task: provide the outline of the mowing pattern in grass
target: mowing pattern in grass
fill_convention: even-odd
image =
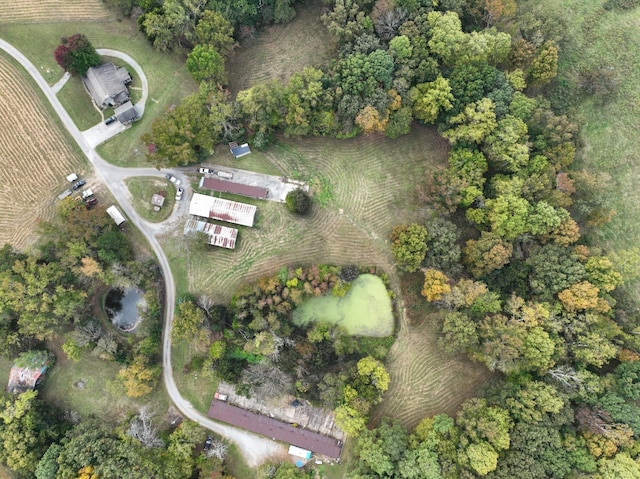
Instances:
[[[375,410],[373,418],[376,423],[386,416],[397,419],[408,428],[415,427],[425,416],[443,413],[454,415],[465,400],[476,395],[478,386],[490,378],[491,374],[485,366],[472,363],[462,356],[455,356],[445,353],[437,344],[438,334],[433,324],[435,318],[427,316],[424,320],[417,318],[404,328],[393,345],[388,363],[391,379],[390,388],[386,393],[380,406]]]
[[[143,219],[153,222],[159,222],[164,220],[170,216],[175,202],[175,195],[176,189],[169,181],[160,178],[142,177],[136,177],[125,180],[127,186],[131,194],[132,202],[135,210]],[[166,192],[165,201],[163,207],[157,212],[153,210],[153,205],[150,203],[152,196],[162,190]]]
[[[286,172],[297,172],[297,176],[312,182],[324,177],[331,186],[332,196],[327,198],[327,207],[315,205],[309,218],[294,217],[280,204],[269,202],[259,202],[256,228],[241,228],[239,243],[235,251],[226,251],[216,248],[204,255],[191,256],[185,249],[181,236],[164,239],[170,256],[175,257],[174,266],[184,271],[192,288],[199,292],[210,294],[216,301],[228,301],[236,287],[245,282],[276,271],[284,264],[307,264],[317,262],[341,264],[356,263],[381,266],[393,275],[394,263],[388,244],[388,237],[393,226],[399,222],[423,219],[430,213],[426,210],[413,211],[406,206],[416,203],[415,190],[416,179],[423,177],[438,163],[445,159],[446,145],[432,129],[417,126],[411,134],[396,142],[381,137],[363,138],[341,141],[330,139],[313,139],[290,141],[286,148],[277,145],[264,154]],[[240,160],[237,167],[244,167]]]
[[[114,17],[113,12],[110,11],[98,0],[0,0],[0,23],[28,23],[49,22],[53,19],[63,22],[73,20],[95,21]]]
[[[296,4],[297,15],[290,24],[270,26],[261,31],[255,38],[245,41],[232,57],[227,66],[230,89],[234,94],[241,90],[246,89],[258,83],[273,79],[288,80],[294,72],[300,71],[307,66],[318,66],[328,61],[330,53],[331,36],[319,19],[323,9],[323,3],[317,0]]]
[[[0,245],[7,242],[21,249],[36,239],[36,224],[39,218],[52,218],[56,197],[54,192],[66,189],[64,177],[72,171],[82,174],[83,163],[71,147],[57,123],[49,116],[49,112],[41,99],[22,73],[10,62],[0,55],[0,91],[5,92],[0,107],[0,186],[0,212]]]

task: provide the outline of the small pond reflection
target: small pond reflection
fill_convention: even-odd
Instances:
[[[125,332],[132,332],[138,325],[141,320],[139,310],[139,306],[145,308],[146,304],[141,291],[134,288],[113,288],[107,294],[105,300],[105,311],[109,319],[115,327]]]

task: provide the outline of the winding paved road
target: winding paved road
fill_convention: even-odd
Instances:
[[[171,352],[170,331],[174,314],[175,296],[175,285],[168,261],[155,235],[159,230],[159,226],[142,220],[132,207],[129,192],[124,183],[125,178],[137,176],[149,176],[164,177],[164,173],[152,168],[124,168],[111,165],[99,156],[83,132],[78,129],[56,96],[66,80],[62,79],[51,88],[37,69],[20,51],[0,38],[0,48],[17,60],[31,76],[45,95],[67,130],[79,146],[94,168],[97,176],[109,189],[133,224],[142,232],[156,254],[165,280],[166,292],[166,306],[163,343],[163,378],[166,389],[171,399],[184,416],[236,443],[250,466],[255,466],[276,455],[287,452],[283,445],[237,428],[216,422],[194,410],[191,404],[181,396],[176,386],[171,365]],[[133,67],[141,79],[143,87],[143,97],[136,107],[142,113],[148,92],[148,86],[146,76],[138,64],[128,55],[113,50],[99,49],[98,53],[123,59]],[[182,201],[168,220],[176,219],[184,214],[187,201]],[[181,172],[168,170],[174,175],[182,179],[184,187],[189,190],[189,183]]]

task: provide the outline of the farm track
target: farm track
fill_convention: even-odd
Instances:
[[[0,0],[0,23],[49,23],[53,20],[58,22],[73,21],[83,21],[88,22],[101,21],[116,17],[100,1],[96,0]]]
[[[12,93],[4,96],[0,106],[0,143],[3,147],[0,151],[0,207],[2,211],[0,218],[0,244],[9,243],[21,250],[34,241],[37,235],[35,225],[41,219],[47,219],[53,216],[55,196],[53,192],[64,189],[64,178],[71,170],[80,173],[82,163],[79,157],[71,148],[61,129],[48,115],[48,110],[34,90],[25,84],[22,74],[8,61],[0,56],[0,90]]]

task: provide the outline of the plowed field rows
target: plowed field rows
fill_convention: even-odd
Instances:
[[[76,21],[98,21],[110,18],[114,16],[99,0],[0,0],[0,23],[28,23]]]
[[[0,244],[9,243],[19,248],[25,247],[36,238],[36,227],[38,219],[51,217],[58,192],[64,190],[65,176],[72,171],[80,173],[81,163],[79,158],[69,146],[60,128],[50,117],[45,105],[30,84],[26,83],[22,73],[4,58],[0,56],[0,89],[3,99],[0,103],[0,213]]]

